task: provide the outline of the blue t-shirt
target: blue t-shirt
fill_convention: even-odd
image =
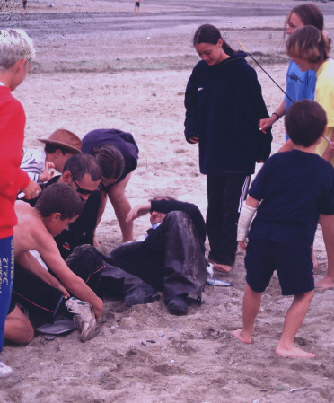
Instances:
[[[285,96],[286,104],[286,110],[292,105],[293,101],[297,101],[305,99],[313,100],[314,98],[315,85],[316,81],[316,76],[314,71],[310,70],[303,72],[300,69],[293,61],[290,61],[286,75],[286,90],[287,94],[292,100],[292,101]]]
[[[275,241],[288,247],[299,250],[311,247],[319,218],[320,214],[327,215],[334,215],[334,167],[315,153],[306,153],[296,150],[288,152],[275,154],[268,159],[253,182],[248,194],[261,202],[257,214],[252,224],[249,239],[263,239]]]
[[[299,101],[305,99],[314,100],[314,95],[316,79],[316,75],[314,71],[310,70],[302,72],[298,66],[291,60],[288,67],[286,75],[286,92],[289,97],[285,96],[286,106],[287,111],[294,101]],[[287,140],[290,137],[286,136]]]

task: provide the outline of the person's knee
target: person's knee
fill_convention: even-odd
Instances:
[[[6,340],[19,345],[24,345],[30,343],[34,336],[34,330],[29,320],[22,312],[18,306],[15,306],[14,310],[8,315],[5,321],[5,330],[4,335]]]
[[[299,294],[295,294],[294,296],[294,300],[295,302],[306,303],[310,303],[312,299],[314,294],[314,290],[312,290],[312,291],[304,293]]]
[[[30,343],[34,337],[34,330],[29,320],[28,323],[26,323],[24,328],[22,332],[21,341],[20,345],[21,344],[25,345]]]

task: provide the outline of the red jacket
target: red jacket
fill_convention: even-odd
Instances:
[[[21,169],[23,138],[24,138],[25,114],[23,108],[20,102],[14,98],[9,88],[0,84],[0,239],[6,238],[13,235],[13,226],[17,224],[17,218],[14,211],[14,203],[19,190],[26,188],[30,181],[28,174]]]

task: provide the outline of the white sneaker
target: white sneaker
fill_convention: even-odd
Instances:
[[[0,360],[0,379],[3,378],[7,377],[13,374],[13,370],[10,366],[6,365],[2,362]]]
[[[77,327],[77,328],[81,330],[80,340],[83,342],[90,339],[94,337],[94,334],[97,322],[96,321],[94,310],[91,304],[80,300],[74,297],[70,297],[66,302],[66,306],[68,311],[74,313],[75,315],[73,319],[74,323]]]

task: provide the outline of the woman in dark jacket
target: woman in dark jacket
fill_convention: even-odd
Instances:
[[[271,134],[259,131],[258,123],[260,119],[269,116],[261,94],[261,88],[255,71],[245,61],[246,54],[242,52],[235,52],[222,38],[218,29],[208,23],[199,27],[194,36],[193,43],[198,54],[203,60],[196,65],[189,79],[185,97],[186,116],[185,123],[185,134],[187,142],[199,145],[199,164],[200,172],[207,175],[207,196],[208,200],[207,223],[207,230],[210,247],[208,260],[213,262],[216,269],[223,272],[229,272],[233,266],[237,245],[236,238],[237,224],[241,205],[247,193],[250,181],[250,176],[254,171],[256,161],[265,161],[270,153]]]

